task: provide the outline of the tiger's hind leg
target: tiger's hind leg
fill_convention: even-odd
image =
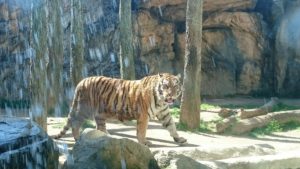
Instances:
[[[76,119],[72,121],[72,134],[76,142],[79,138],[80,136],[80,128],[84,121],[85,120],[78,119]]]
[[[95,118],[96,125],[97,129],[98,130],[102,131],[108,134],[109,134],[107,130],[106,129],[106,119],[104,113],[100,113],[96,114],[94,118]]]
[[[78,101],[78,105],[75,109],[71,114],[72,134],[76,142],[80,137],[80,129],[85,120],[88,119],[89,115],[92,111],[90,110],[86,104]]]

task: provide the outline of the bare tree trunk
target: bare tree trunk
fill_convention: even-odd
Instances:
[[[238,111],[229,109],[223,108],[218,112],[218,115],[223,118],[226,118],[231,116],[237,114],[237,112]]]
[[[203,0],[187,0],[186,21],[186,38],[185,61],[184,71],[183,88],[183,92],[181,100],[181,107],[180,122],[187,125],[188,129],[195,129],[199,127],[200,119],[200,105],[201,101],[200,96],[201,72],[201,53],[202,31],[202,18]]]
[[[220,122],[216,124],[216,132],[218,133],[222,133],[226,131],[229,127],[237,121],[236,116],[234,115],[233,115],[229,116],[230,117],[224,119]]]
[[[79,81],[82,80],[83,76],[84,66],[84,28],[83,21],[81,0],[71,0],[72,7],[71,8],[71,31],[70,42],[71,46],[70,61],[70,68],[72,83],[73,86],[76,86]]]
[[[134,63],[133,46],[133,35],[132,30],[131,9],[131,0],[120,0],[119,14],[120,24],[120,56],[119,54],[120,62],[120,68],[121,78],[125,79],[134,80],[135,78],[135,67]]]
[[[238,122],[232,124],[231,130],[232,134],[242,134],[250,131],[255,128],[266,126],[271,120],[275,120],[279,123],[282,124],[292,121],[300,122],[300,110],[292,110],[290,111],[285,111],[275,112],[264,115],[251,118],[238,121]]]
[[[31,83],[32,101],[30,109],[30,116],[32,120],[36,122],[47,132],[47,100],[48,96],[47,89],[47,65],[49,61],[49,54],[47,40],[47,23],[46,0],[42,0],[40,4],[36,5],[32,12],[31,19],[32,24],[31,25],[31,45],[33,48],[35,56],[31,57]]]
[[[48,75],[49,83],[51,87],[48,92],[49,94],[48,103],[49,111],[50,109],[54,110],[55,114],[55,115],[60,116],[61,112],[60,108],[63,101],[63,64],[64,60],[63,51],[63,30],[61,22],[62,10],[60,6],[60,0],[50,0],[48,6],[49,11],[51,11],[51,15],[49,15],[49,27],[48,31],[49,41],[49,58]]]
[[[247,111],[242,109],[240,113],[241,120],[242,119],[244,119],[253,117],[257,116],[264,115],[270,112],[274,107],[275,106],[279,103],[278,98],[271,98],[271,100],[270,101],[259,108],[254,110],[249,110]]]

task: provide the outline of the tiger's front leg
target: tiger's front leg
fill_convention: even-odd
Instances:
[[[186,143],[187,141],[188,140],[184,138],[179,136],[177,132],[175,123],[168,110],[167,111],[163,111],[162,113],[157,115],[158,120],[161,122],[162,122],[162,126],[168,130],[170,134],[173,138],[175,142],[182,144],[182,143]]]
[[[151,142],[146,140],[146,132],[148,125],[148,117],[147,113],[142,113],[138,119],[137,120],[137,138],[139,143],[145,145],[150,145],[151,143]]]

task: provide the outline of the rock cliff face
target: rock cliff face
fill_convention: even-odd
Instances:
[[[262,0],[204,0],[202,59],[202,95],[210,96],[245,95],[275,95],[295,97],[299,97],[300,68],[299,31],[300,1],[271,0],[266,2]],[[185,20],[186,0],[133,0],[134,46],[138,77],[159,72],[183,73],[185,41]],[[29,94],[30,59],[34,56],[30,43],[31,34],[30,5],[26,4],[19,0],[0,0],[0,79],[1,83],[0,98],[11,100],[16,100],[28,98]],[[110,1],[91,0],[82,2],[85,31],[85,55],[87,75],[105,75],[119,77],[118,53],[119,49],[118,12],[118,1]],[[64,78],[67,82],[70,62],[68,50],[70,25],[70,2],[65,0],[61,3],[62,23],[65,35],[64,45],[65,51]]]
[[[296,28],[300,26],[300,22],[295,18],[299,17],[299,1],[294,1],[272,0],[267,2],[260,0],[216,0],[214,1],[204,0],[203,36],[202,49],[202,95],[215,96],[238,95],[253,95],[257,96],[274,95],[293,97],[299,97],[299,73],[300,69],[299,64],[299,52],[297,47],[300,31]],[[142,34],[142,39],[150,39],[149,41],[142,41],[141,44],[146,47],[151,42],[151,37],[160,37],[156,39],[167,39],[166,44],[161,40],[155,45],[162,46],[164,50],[142,50],[145,52],[141,56],[150,68],[150,72],[158,72],[167,70],[172,73],[182,73],[183,71],[185,40],[185,8],[186,0],[167,1],[149,0],[141,4],[143,14],[148,12],[148,19],[142,19],[143,25],[147,25],[147,23],[160,23],[152,28],[148,28],[147,33]],[[163,30],[167,27],[173,27],[173,32],[165,31],[164,35],[157,34],[157,29]]]
[[[244,94],[251,94],[263,91],[268,92],[273,91],[272,86],[266,87],[266,84],[271,83],[269,79],[264,79],[266,73],[273,70],[264,68],[267,61],[265,58],[271,51],[268,38],[268,28],[261,14],[255,11],[257,2],[253,0],[242,1],[236,0],[218,1],[204,1],[203,35],[202,54],[202,95],[217,96]],[[152,1],[147,2],[141,5],[145,8],[138,16],[148,15],[147,19],[142,17],[139,21],[141,29],[147,27],[147,30],[141,33],[141,46],[147,46],[149,50],[143,50],[142,57],[150,68],[150,72],[170,71],[172,73],[183,72],[185,41],[185,7],[186,1]],[[151,39],[154,38],[157,43],[151,46]],[[157,30],[163,30],[164,34],[159,33]],[[163,48],[155,50],[158,46]],[[144,25],[155,25],[152,27]],[[169,29],[173,27],[172,31],[168,31]]]
[[[281,18],[278,22],[278,26],[275,37],[275,52],[274,54],[275,70],[276,92],[283,95],[299,96],[300,92],[300,84],[299,86],[300,78],[300,49],[299,47],[300,43],[299,38],[300,40],[300,23],[299,19],[300,15],[300,1],[282,1],[281,4],[279,14]]]

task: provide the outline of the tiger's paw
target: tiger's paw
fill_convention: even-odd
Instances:
[[[173,137],[174,141],[177,143],[182,144],[187,142],[187,139],[186,139],[182,137]]]

